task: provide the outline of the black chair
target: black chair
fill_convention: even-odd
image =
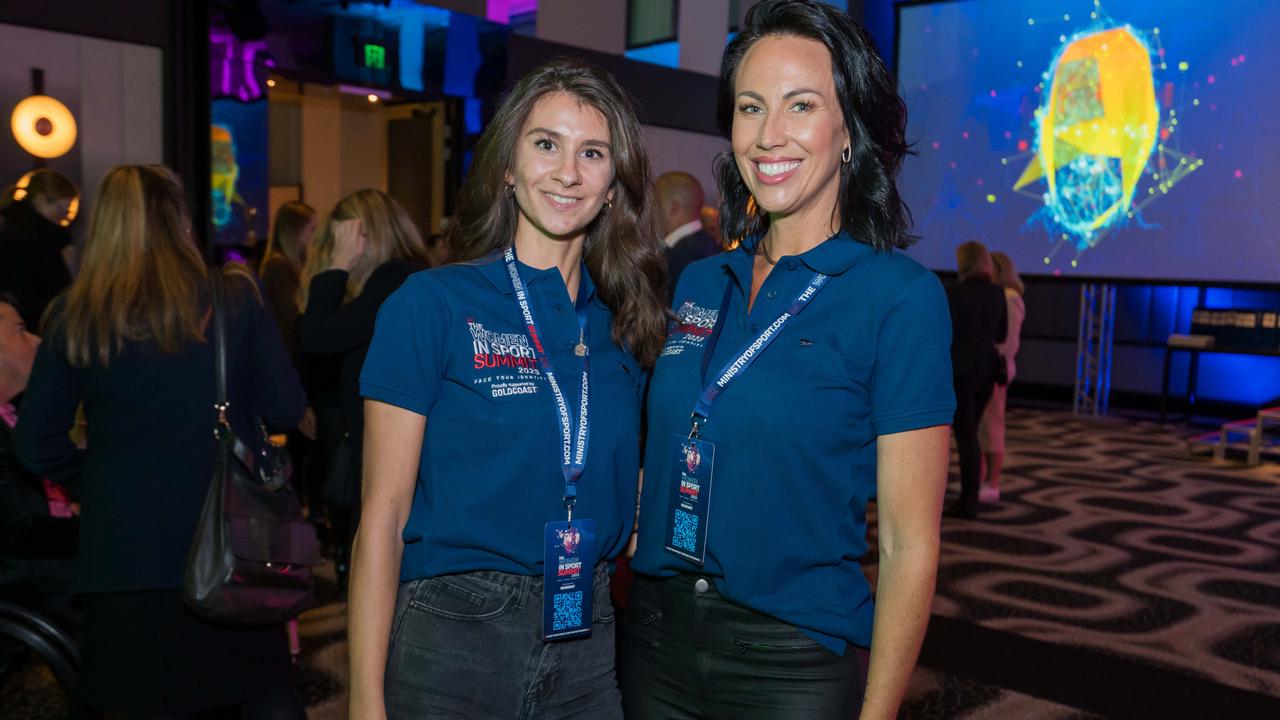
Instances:
[[[0,636],[12,638],[36,652],[48,666],[65,692],[71,694],[77,683],[79,667],[79,655],[77,646],[65,632],[40,615],[20,606],[0,601]]]

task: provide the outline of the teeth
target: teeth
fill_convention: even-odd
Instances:
[[[547,195],[553,199],[556,203],[566,204],[576,202],[578,198],[573,198],[560,196],[553,193],[547,193]]]
[[[770,163],[756,163],[763,174],[773,176],[782,174],[790,171],[799,166],[800,161],[788,161],[790,162]]]

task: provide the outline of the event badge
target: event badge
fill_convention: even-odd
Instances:
[[[700,565],[704,564],[715,448],[713,443],[693,437],[677,435],[675,468],[669,506],[670,510],[666,532],[666,550]]]
[[[594,568],[596,560],[596,528],[593,520],[574,519],[570,522],[564,521],[549,522],[545,525],[544,539],[543,641],[547,641],[589,636],[592,630],[594,587]]]

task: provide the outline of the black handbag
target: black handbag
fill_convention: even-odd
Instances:
[[[208,620],[241,625],[279,623],[295,617],[311,605],[313,593],[312,567],[323,562],[314,526],[303,517],[300,503],[289,480],[291,470],[282,451],[276,451],[263,434],[261,451],[255,454],[235,435],[227,419],[225,298],[221,278],[214,269],[212,282],[213,330],[218,413],[214,433],[217,443],[215,467],[187,560],[183,592],[185,602],[194,613]]]

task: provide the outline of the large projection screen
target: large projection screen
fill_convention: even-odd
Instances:
[[[1008,254],[1023,273],[1086,278],[1237,283],[1280,283],[1280,7],[1280,3],[1251,0],[946,0],[898,6],[897,73],[909,111],[908,135],[919,154],[906,160],[900,182],[922,240],[908,252],[935,270],[955,269],[954,246],[974,238]]]

